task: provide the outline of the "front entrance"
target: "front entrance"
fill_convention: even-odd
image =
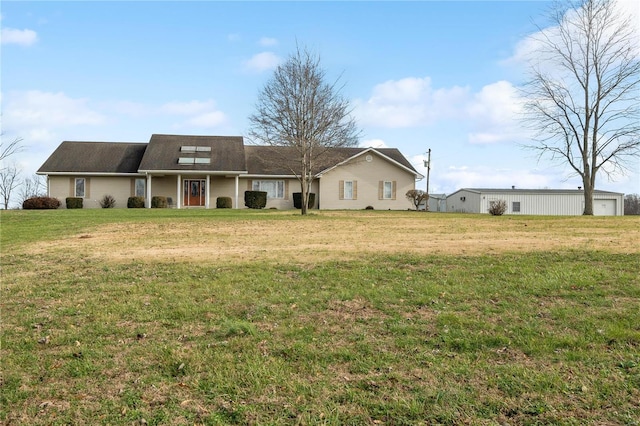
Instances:
[[[183,187],[184,188],[183,193],[184,207],[194,206],[205,206],[205,201],[206,187],[205,180],[199,179],[185,179]]]

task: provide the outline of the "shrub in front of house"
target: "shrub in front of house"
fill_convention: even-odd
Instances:
[[[374,207],[370,205],[369,205],[365,207],[365,210],[374,210]]]
[[[295,208],[297,209],[301,209],[302,207],[302,193],[300,192],[296,192],[294,193],[293,194],[293,203]],[[315,203],[315,193],[309,193],[309,197],[308,208],[312,208]]]
[[[82,209],[83,207],[83,198],[77,197],[67,197],[65,201],[66,201],[66,208],[69,209]]]
[[[102,199],[98,202],[102,208],[114,208],[116,204],[116,201],[114,197],[110,195],[104,195]]]
[[[145,198],[143,197],[137,196],[135,197],[129,197],[127,203],[127,207],[130,208],[144,208],[145,206]]]
[[[263,191],[245,191],[244,196],[245,206],[252,209],[261,209],[266,207],[267,199],[267,192]]]
[[[507,208],[507,205],[505,200],[498,200],[494,201],[490,201],[488,210],[491,215],[498,216],[502,215],[506,212]]]
[[[151,207],[154,208],[167,208],[168,204],[167,202],[167,198],[164,196],[153,196],[151,200]]]
[[[22,208],[26,210],[29,209],[56,209],[60,207],[61,203],[57,198],[52,197],[40,196],[29,198],[23,201]]]
[[[216,200],[216,208],[232,208],[232,198],[230,197],[218,197]]]

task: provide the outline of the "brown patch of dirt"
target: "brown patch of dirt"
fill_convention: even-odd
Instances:
[[[497,218],[480,215],[475,217],[417,213],[411,212],[368,215],[360,212],[320,212],[311,217],[281,218],[275,220],[270,216],[248,220],[225,221],[211,220],[189,222],[177,219],[174,223],[162,222],[122,223],[105,225],[98,229],[55,242],[41,242],[27,247],[30,253],[43,254],[50,252],[74,252],[101,261],[123,262],[134,261],[195,261],[199,262],[242,261],[290,261],[305,264],[329,260],[350,260],[378,254],[408,253],[415,254],[474,255],[502,253],[577,249],[582,250],[604,250],[620,253],[640,253],[640,220],[633,222],[626,220],[623,227],[617,220],[595,220],[591,218],[547,218],[543,219]]]

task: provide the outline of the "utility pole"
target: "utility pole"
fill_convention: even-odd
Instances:
[[[426,193],[429,194],[429,183],[430,165],[431,149],[428,149],[428,159],[426,160],[424,160],[424,167],[428,168],[427,169],[426,182]]]
[[[429,190],[429,185],[430,165],[431,150],[429,147],[428,152],[428,157],[426,161],[424,161],[424,165],[427,169],[426,182],[426,193],[427,195],[425,203],[425,211],[428,211]]]

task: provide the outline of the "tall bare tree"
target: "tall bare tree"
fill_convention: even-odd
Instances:
[[[640,66],[637,28],[628,16],[623,16],[613,0],[582,0],[577,2],[559,4],[550,15],[554,25],[537,32],[536,39],[539,47],[529,59],[530,79],[525,88],[525,118],[536,133],[535,142],[528,146],[539,151],[539,157],[546,156],[569,166],[582,179],[584,191],[584,215],[593,215],[593,193],[598,172],[603,172],[611,181],[617,173],[628,173],[640,153]]]
[[[23,202],[27,199],[32,197],[45,196],[47,192],[46,190],[47,188],[46,183],[41,175],[34,174],[30,177],[27,177],[22,180],[21,189],[19,193],[19,199]]]
[[[11,201],[11,196],[15,189],[19,186],[20,182],[19,176],[20,174],[20,169],[14,164],[1,168],[3,169],[0,172],[0,202],[2,203],[4,211],[8,209]]]
[[[273,75],[259,94],[255,113],[248,118],[251,124],[249,135],[255,141],[276,147],[290,147],[286,150],[277,150],[295,155],[295,161],[291,162],[282,157],[283,164],[290,164],[289,169],[300,180],[302,200],[301,214],[307,214],[310,189],[317,170],[316,165],[330,152],[331,148],[357,145],[359,133],[355,121],[351,116],[349,102],[339,94],[338,81],[327,83],[325,70],[321,67],[319,56],[298,47],[286,62],[278,66]]]

